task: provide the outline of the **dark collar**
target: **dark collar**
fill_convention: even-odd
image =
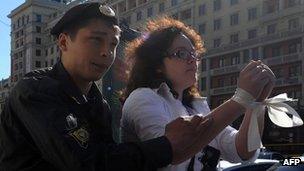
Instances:
[[[67,94],[70,97],[78,104],[82,104],[86,103],[91,100],[101,99],[102,97],[102,95],[96,84],[95,85],[94,81],[89,91],[88,96],[85,96],[80,90],[74,82],[71,77],[69,73],[67,72],[62,63],[60,59],[53,67],[52,71],[55,78],[56,79],[60,82],[63,88],[63,89]]]

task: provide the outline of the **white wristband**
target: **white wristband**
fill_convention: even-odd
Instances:
[[[252,105],[255,101],[256,100],[251,94],[244,90],[240,88],[237,88],[235,92],[235,93],[231,99],[232,100],[240,104],[246,108],[252,108]]]

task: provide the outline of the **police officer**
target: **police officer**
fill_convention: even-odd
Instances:
[[[182,162],[197,152],[202,146],[192,146],[198,139],[202,139],[203,133],[211,123],[208,119],[197,117],[187,120],[180,118],[168,124],[164,136],[140,143],[134,143],[116,144],[112,138],[110,110],[94,81],[99,80],[108,69],[114,61],[116,48],[119,42],[120,32],[114,12],[110,7],[96,3],[84,3],[69,9],[52,29],[50,33],[58,37],[58,43],[61,53],[61,59],[51,68],[28,73],[12,90],[0,118],[0,170],[10,171],[15,170],[124,170],[154,170],[172,163]]]

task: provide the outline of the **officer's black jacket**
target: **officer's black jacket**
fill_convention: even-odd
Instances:
[[[171,146],[167,138],[163,137],[139,143],[131,143],[117,144],[113,141],[111,128],[110,113],[109,107],[95,84],[91,88],[87,97],[83,96],[71,79],[68,73],[64,68],[63,64],[59,61],[53,68],[31,72],[16,84],[7,100],[3,111],[0,116],[0,170],[8,171],[13,170],[90,170],[154,170],[155,168],[164,166],[170,163],[172,159],[172,151]]]

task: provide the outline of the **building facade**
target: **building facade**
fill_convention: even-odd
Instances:
[[[224,102],[232,96],[237,86],[237,81],[240,70],[252,59],[256,60],[260,59],[272,69],[277,77],[272,96],[282,93],[287,93],[289,97],[295,98],[299,99],[299,103],[290,104],[297,110],[302,117],[303,115],[303,96],[304,88],[303,81],[304,53],[303,49],[304,45],[304,0],[298,0],[200,0],[113,0],[108,2],[117,10],[121,20],[122,18],[133,28],[141,30],[147,20],[153,18],[163,15],[167,15],[180,20],[196,29],[203,38],[207,51],[199,68],[199,88],[204,96],[208,96],[208,101],[211,108],[215,108]],[[303,130],[303,126],[291,129],[284,129],[276,127],[270,122],[268,117],[266,121],[268,127],[264,134],[264,138],[268,144],[288,143],[299,144],[293,146],[293,153],[303,153],[303,145],[304,137],[300,135],[300,131]],[[281,146],[273,146],[273,150],[281,150],[282,153],[287,153],[288,149]],[[235,122],[236,128],[241,122]]]
[[[54,38],[51,37],[49,33],[49,29],[52,22],[65,8],[65,1],[55,0],[26,0],[24,3],[12,11],[8,16],[11,20],[11,80],[12,86],[25,74],[33,70],[46,67],[53,65],[58,58],[58,47],[56,47]]]
[[[6,98],[8,97],[10,89],[10,79],[9,78],[5,79],[0,80],[0,114],[2,110],[3,110]]]

